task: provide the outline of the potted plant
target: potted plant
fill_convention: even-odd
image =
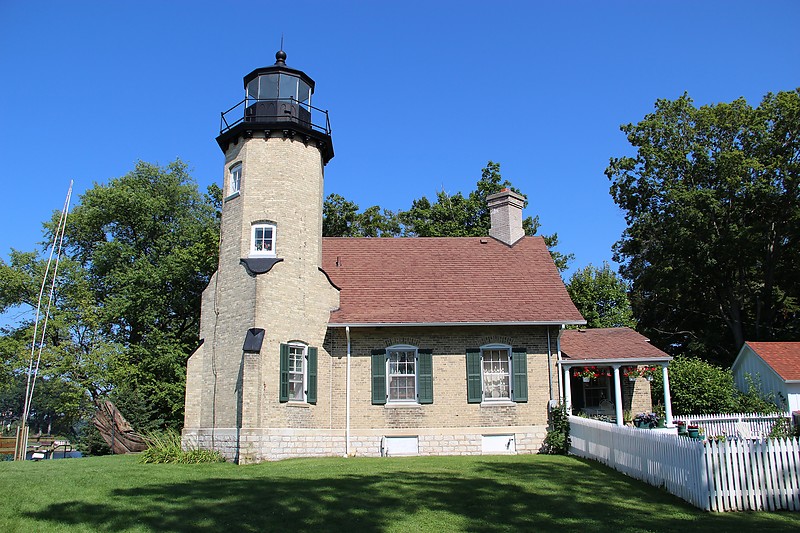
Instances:
[[[588,382],[597,378],[600,374],[596,366],[585,366],[581,368],[575,369],[573,376],[577,377],[581,377],[584,383]]]
[[[641,376],[647,379],[647,381],[652,381],[657,371],[657,367],[653,366],[646,366],[641,368]]]
[[[632,425],[633,418],[632,411],[628,410],[624,410],[623,413],[623,421],[625,426],[629,426]]]
[[[692,424],[687,426],[687,432],[689,437],[692,438],[698,438],[699,434],[699,426],[696,424]]]
[[[682,435],[683,436],[687,435],[687,425],[686,421],[676,420],[675,423],[677,426],[678,435]]]
[[[655,427],[657,420],[656,413],[639,413],[634,419],[634,425],[639,428],[644,429],[649,429]]]
[[[655,406],[654,411],[657,418],[656,423],[656,427],[661,428],[665,428],[666,418],[665,409],[664,405],[659,403]]]
[[[623,370],[623,376],[627,377],[630,381],[634,381],[642,375],[640,369],[636,365],[631,367],[625,367]]]

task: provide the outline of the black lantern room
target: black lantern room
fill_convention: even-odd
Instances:
[[[308,142],[316,142],[320,148],[326,164],[333,156],[330,126],[327,112],[311,105],[315,84],[313,80],[303,72],[286,66],[286,54],[283,50],[276,52],[276,61],[273,66],[258,68],[244,77],[245,98],[232,108],[222,113],[220,132],[217,140],[223,151],[240,136],[251,137],[254,131],[264,131],[267,138],[279,134]]]

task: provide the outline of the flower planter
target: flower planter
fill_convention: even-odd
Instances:
[[[657,422],[657,427],[660,428],[665,428],[666,426],[666,422],[664,418],[659,418]]]
[[[695,439],[699,438],[699,428],[688,428],[688,436],[691,438],[695,438]]]

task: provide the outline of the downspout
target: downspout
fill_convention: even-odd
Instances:
[[[563,367],[559,363],[558,379],[558,383],[559,403],[564,403],[566,406],[568,403],[564,390],[563,377]],[[566,325],[562,324],[559,331],[556,342],[557,355],[557,359],[560,363],[562,360],[562,356],[560,346],[560,339]]]
[[[551,344],[550,325],[547,328],[547,356],[548,378],[548,386],[549,400],[553,400],[552,389],[552,374],[551,376],[552,369],[551,358],[552,352],[551,348]]]
[[[346,325],[345,330],[347,342],[347,355],[346,378],[346,431],[345,454],[346,458],[350,453],[350,400],[351,378],[351,350],[350,327]]]

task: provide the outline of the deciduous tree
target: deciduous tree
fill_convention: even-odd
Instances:
[[[657,100],[654,111],[638,123],[621,126],[636,154],[612,159],[606,171],[614,200],[625,213],[627,228],[614,248],[614,259],[622,264],[621,274],[632,283],[632,302],[637,321],[656,345],[673,353],[696,353],[721,362],[730,362],[744,341],[794,339],[800,336],[800,198],[800,89],[766,95],[758,107],[752,108],[744,99],[696,108],[687,94],[675,100]]]
[[[206,196],[199,193],[183,162],[177,161],[161,167],[139,161],[132,172],[86,191],[69,217],[55,303],[51,310],[43,354],[42,379],[80,386],[86,398],[96,401],[109,395],[120,403],[135,406],[138,412],[123,413],[137,426],[179,426],[182,422],[186,358],[197,345],[200,296],[217,265],[219,189],[213,187]],[[34,308],[45,263],[38,253],[12,251],[8,265],[0,260],[0,312],[12,308]],[[15,329],[2,332],[4,339],[24,339],[25,352],[30,350],[30,319],[24,318]],[[18,354],[3,353],[3,357],[27,361]],[[54,229],[53,221],[45,225],[46,233]],[[13,346],[11,342],[2,342],[0,349]]]
[[[623,327],[635,328],[636,324],[630,302],[627,294],[628,288],[625,282],[613,271],[608,263],[604,263],[601,269],[590,265],[573,273],[566,287],[569,294],[578,309],[587,321],[587,327],[592,328]]]

